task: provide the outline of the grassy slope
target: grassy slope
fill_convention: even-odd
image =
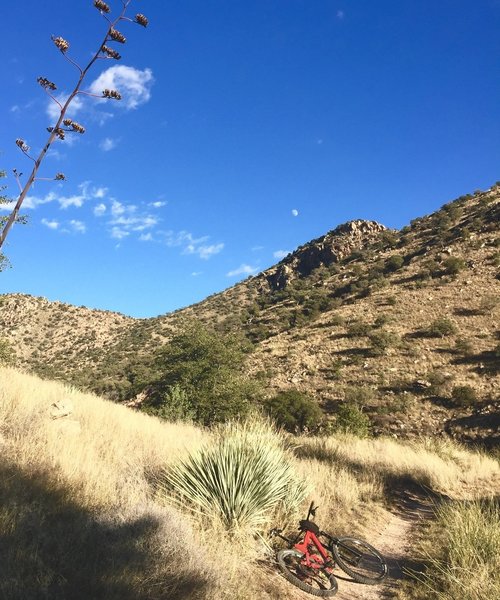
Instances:
[[[90,597],[95,599],[234,598],[249,600],[293,596],[293,590],[270,569],[268,552],[258,537],[242,536],[231,543],[216,522],[203,524],[161,502],[153,493],[152,478],[163,466],[212,440],[211,433],[188,425],[172,425],[56,383],[44,381],[11,369],[0,369],[0,464],[2,485],[0,489],[0,562],[2,569],[0,596],[3,600],[44,598],[77,600]],[[422,442],[410,445],[387,439],[367,440],[345,437],[293,439],[295,468],[310,484],[309,498],[314,498],[323,508],[320,517],[323,528],[370,537],[370,531],[388,519],[392,488],[410,479],[449,496],[461,499],[498,491],[499,463],[482,455],[470,453],[448,442]],[[54,403],[73,409],[70,416],[51,418]]]

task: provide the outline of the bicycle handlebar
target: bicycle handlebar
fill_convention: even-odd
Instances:
[[[309,507],[306,519],[308,521],[310,516],[314,517],[316,516],[316,512],[319,507],[318,506],[314,507],[314,501],[312,501]]]

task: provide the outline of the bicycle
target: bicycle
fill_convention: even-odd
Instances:
[[[356,581],[360,583],[375,584],[383,580],[388,572],[387,563],[381,554],[372,546],[363,540],[353,537],[335,537],[320,530],[317,524],[309,519],[315,517],[318,507],[312,502],[309,508],[306,519],[299,522],[299,534],[294,540],[290,539],[282,535],[282,529],[273,529],[269,532],[271,536],[278,536],[289,544],[289,548],[278,551],[277,556],[277,562],[286,579],[304,591],[316,596],[327,597],[335,595],[338,590],[338,583],[333,573],[333,569],[336,564],[346,573]]]

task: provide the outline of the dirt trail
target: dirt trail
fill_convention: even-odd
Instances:
[[[413,568],[418,566],[413,557],[412,541],[414,537],[411,530],[423,520],[431,517],[433,512],[431,499],[425,498],[421,493],[404,491],[398,494],[395,507],[384,527],[378,532],[371,536],[369,541],[382,553],[387,560],[389,569],[387,578],[380,584],[372,586],[357,583],[337,569],[335,573],[339,584],[339,590],[335,598],[339,600],[385,600],[394,597],[399,583],[403,578],[403,567]]]

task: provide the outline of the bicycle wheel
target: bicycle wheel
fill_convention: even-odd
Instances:
[[[357,581],[361,583],[372,584],[378,583],[387,575],[388,569],[386,561],[376,549],[365,541],[351,537],[342,537],[331,544],[331,550],[340,568]]]
[[[313,595],[323,597],[329,597],[335,595],[338,589],[337,581],[333,574],[328,571],[324,566],[314,569],[302,564],[303,553],[293,549],[287,549],[277,552],[277,558],[278,564],[287,580],[304,591]]]

